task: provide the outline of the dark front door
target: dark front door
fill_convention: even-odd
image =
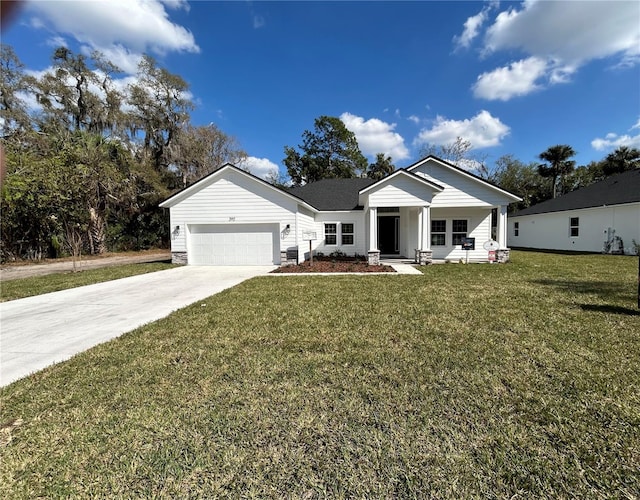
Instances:
[[[378,247],[382,255],[383,254],[399,254],[399,249],[398,243],[399,241],[399,216],[384,216],[378,218]]]

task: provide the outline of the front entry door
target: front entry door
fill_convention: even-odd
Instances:
[[[399,216],[383,216],[378,218],[378,247],[381,254],[399,254]]]

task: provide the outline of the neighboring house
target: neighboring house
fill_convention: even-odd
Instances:
[[[228,164],[167,199],[159,205],[170,210],[171,249],[173,262],[203,265],[276,265],[300,262],[309,259],[309,239],[314,252],[328,254],[338,252],[368,256],[370,263],[377,263],[381,256],[402,256],[423,264],[438,260],[451,260],[488,261],[488,253],[482,245],[492,237],[491,214],[494,208],[497,213],[496,239],[499,246],[496,260],[504,262],[510,257],[507,242],[507,206],[520,198],[440,159],[430,156],[379,181],[367,179],[327,179],[300,187],[283,190]],[[475,238],[475,250],[463,251],[462,244],[464,238]]]
[[[509,238],[514,247],[541,249],[634,254],[633,239],[640,244],[640,168],[611,176],[601,181],[564,195],[527,208],[509,216]]]

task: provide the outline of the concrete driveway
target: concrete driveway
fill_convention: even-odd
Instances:
[[[165,317],[174,311],[256,276],[266,274],[276,267],[261,266],[206,267],[196,266],[185,266],[177,268],[6,302],[0,304],[0,387],[53,364],[68,359],[76,354],[134,329],[142,325]]]

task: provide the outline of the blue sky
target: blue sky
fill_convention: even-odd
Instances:
[[[338,116],[355,133],[363,153],[371,159],[379,152],[390,154],[399,168],[420,159],[420,149],[426,144],[448,144],[459,136],[471,142],[477,155],[485,158],[490,168],[501,155],[510,154],[527,163],[536,160],[538,154],[554,144],[570,144],[577,152],[578,165],[601,159],[619,145],[640,147],[640,2],[600,1],[452,2],[305,2],[138,0],[84,1],[29,1],[2,36],[30,71],[41,72],[49,68],[53,47],[64,44],[76,52],[102,51],[123,69],[121,86],[131,81],[141,53],[151,53],[161,65],[188,81],[196,109],[191,116],[195,125],[213,123],[237,139],[250,156],[249,166],[258,176],[282,165],[284,145],[297,146],[305,129],[312,129],[314,119],[322,115]]]

